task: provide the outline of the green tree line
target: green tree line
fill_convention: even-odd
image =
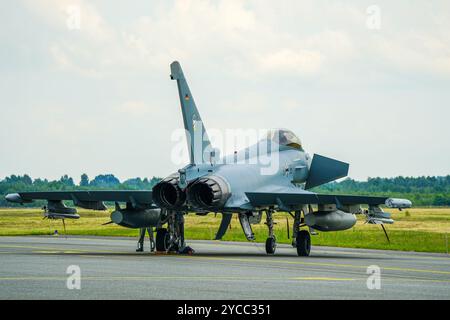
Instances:
[[[415,206],[450,206],[450,175],[445,176],[411,177],[379,178],[370,178],[366,181],[357,181],[349,178],[342,181],[329,183],[314,189],[315,192],[357,195],[388,196],[394,198],[406,198],[412,201]]]
[[[357,181],[349,178],[338,182],[332,182],[311,190],[315,192],[357,195],[367,195],[397,197],[410,199],[417,206],[450,206],[450,175],[445,176],[421,177],[370,178],[366,181]],[[55,191],[78,190],[150,190],[162,179],[158,177],[146,178],[136,178],[128,179],[122,182],[112,174],[105,174],[99,175],[90,180],[86,173],[80,176],[80,182],[76,184],[73,178],[66,175],[62,176],[59,180],[50,181],[46,179],[33,179],[28,175],[12,175],[0,181],[0,207],[5,207],[16,206],[15,204],[7,203],[4,198],[5,194],[21,191]],[[26,205],[29,206],[40,206],[45,203],[39,201]]]
[[[122,182],[112,174],[104,174],[96,176],[94,179],[90,180],[86,174],[81,175],[79,184],[75,184],[74,179],[66,175],[62,176],[59,180],[50,181],[46,179],[42,179],[38,178],[33,180],[30,176],[26,174],[22,176],[18,175],[12,175],[0,181],[0,207],[14,207],[20,205],[7,202],[4,196],[9,193],[39,191],[58,191],[81,190],[151,190],[162,178],[157,177],[147,178],[136,178],[128,179]],[[46,203],[43,201],[37,201],[23,206],[36,207],[42,206]]]

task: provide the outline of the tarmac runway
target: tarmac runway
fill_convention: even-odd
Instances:
[[[26,237],[0,237],[0,299],[200,299],[382,299],[450,299],[450,259],[449,255],[323,247],[313,247],[311,257],[297,257],[295,249],[287,245],[279,245],[274,256],[266,256],[263,244],[208,241],[191,241],[187,242],[197,251],[193,256],[141,253],[134,252],[137,240],[129,238],[81,237],[54,237],[30,236]],[[67,267],[79,266],[81,273],[81,290],[67,288]],[[380,289],[372,288],[378,283],[373,277],[369,279],[372,289],[368,287],[367,267],[376,265],[380,268]],[[150,245],[146,242],[146,250]]]

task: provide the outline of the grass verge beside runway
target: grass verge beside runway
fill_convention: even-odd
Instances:
[[[363,216],[354,228],[341,232],[319,232],[319,235],[311,237],[313,245],[395,250],[446,253],[450,235],[450,208],[415,208],[405,211],[392,213],[396,224],[386,226],[391,241],[390,245],[387,241],[380,226],[364,224]],[[63,229],[61,221],[42,220],[42,211],[38,209],[19,209],[9,208],[0,210],[0,235],[49,235],[58,229],[59,235],[63,234]],[[101,226],[102,224],[109,221],[109,213],[80,210],[80,220],[66,220],[67,233],[73,235],[129,236],[135,237],[139,231],[114,225]],[[213,239],[221,220],[220,214],[215,217],[213,213],[206,216],[198,216],[191,214],[186,217],[186,238],[191,239],[199,239],[208,240]],[[288,218],[290,229],[293,222],[292,218],[286,214],[280,213],[275,216],[277,224],[275,228],[278,242],[283,243],[290,243],[291,240],[287,238],[287,225],[286,218]],[[246,241],[237,218],[233,217],[231,227],[223,239],[229,241]],[[262,223],[253,227],[258,242],[264,242],[267,236],[267,227]]]

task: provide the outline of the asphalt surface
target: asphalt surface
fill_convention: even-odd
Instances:
[[[191,256],[142,253],[135,253],[135,239],[94,237],[0,237],[0,299],[301,299],[450,299],[450,255],[322,247],[313,247],[311,257],[297,257],[294,248],[280,244],[274,256],[266,256],[263,244],[207,241],[188,241],[197,252]],[[67,268],[72,265],[79,266],[81,273],[81,290],[67,288]],[[382,288],[369,290],[367,284],[368,277],[367,268],[374,265],[379,266],[381,272],[380,283]],[[146,250],[150,245],[146,242]]]

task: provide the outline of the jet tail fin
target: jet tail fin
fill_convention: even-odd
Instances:
[[[183,118],[184,125],[186,132],[187,141],[191,164],[201,164],[207,162],[209,159],[207,155],[211,150],[211,144],[197,108],[195,102],[183,73],[180,63],[175,61],[170,65],[171,71],[171,79],[177,81],[178,90]]]
[[[315,154],[312,161],[309,171],[308,176],[305,187],[306,190],[347,176],[349,169],[349,164],[336,160],[319,155]]]

